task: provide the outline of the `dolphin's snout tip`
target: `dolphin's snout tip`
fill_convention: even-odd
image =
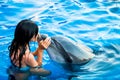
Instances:
[[[39,41],[44,40],[49,36],[46,34],[42,34],[40,35],[39,35],[37,39]]]

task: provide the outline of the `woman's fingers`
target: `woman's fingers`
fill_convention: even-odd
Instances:
[[[46,38],[43,42],[44,42],[44,47],[45,49],[50,45],[51,41],[51,39],[50,38]]]
[[[50,38],[47,38],[43,41],[42,39],[40,42],[41,47],[40,45],[41,49],[43,46],[45,49],[48,48],[48,47],[51,43],[51,39]]]

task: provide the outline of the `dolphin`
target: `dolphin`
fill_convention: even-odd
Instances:
[[[50,57],[50,59],[58,63],[67,64],[84,64],[88,62],[95,56],[92,50],[93,49],[91,49],[88,47],[84,45],[74,41],[66,37],[62,36],[54,36],[52,37],[51,38],[51,43],[47,49],[46,50],[48,54]],[[42,33],[39,39],[40,40],[44,39],[43,40],[47,37],[47,36],[43,34]]]

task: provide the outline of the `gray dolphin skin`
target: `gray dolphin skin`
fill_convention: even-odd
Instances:
[[[66,37],[60,36],[55,36],[51,37],[51,43],[47,49],[46,49],[51,59],[56,62],[64,64],[70,63],[68,64],[82,64],[86,63],[92,59],[95,55],[94,55],[92,50],[88,47],[82,44],[76,42]],[[40,39],[41,40],[43,39],[44,40],[47,36],[43,34]]]

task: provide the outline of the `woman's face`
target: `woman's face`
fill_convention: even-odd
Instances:
[[[34,35],[31,40],[32,41],[36,42],[39,34],[37,34],[37,36]]]

